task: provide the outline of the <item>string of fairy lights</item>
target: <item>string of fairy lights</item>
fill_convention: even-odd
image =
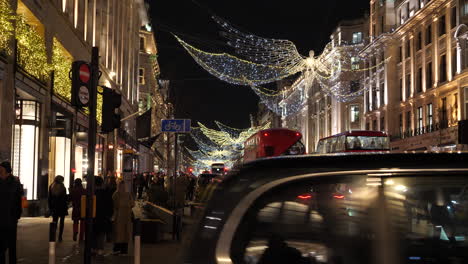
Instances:
[[[244,129],[240,129],[227,126],[218,121],[214,122],[218,126],[219,130],[209,128],[201,123],[198,123],[198,127],[192,127],[191,136],[196,144],[198,149],[198,150],[186,149],[194,159],[194,163],[192,165],[195,171],[209,170],[213,163],[224,163],[226,167],[232,167],[236,161],[238,161],[243,154],[243,145],[246,140],[259,131],[270,127],[270,123],[262,126],[254,126]]]
[[[365,71],[375,70],[379,71],[389,58],[364,68],[365,57],[361,55],[364,41],[356,44],[340,43],[328,43],[320,55],[316,56],[311,50],[308,57],[301,56],[294,43],[288,40],[264,38],[256,35],[242,32],[235,28],[227,21],[217,16],[212,16],[213,20],[222,28],[222,36],[227,39],[227,44],[233,48],[237,56],[226,53],[210,53],[195,47],[175,35],[177,40],[199,65],[211,74],[219,79],[233,84],[250,86],[264,104],[272,111],[284,117],[296,113],[302,109],[308,98],[308,92],[314,85],[318,85],[322,93],[332,97],[341,103],[353,100],[364,93],[369,86],[363,85]],[[285,79],[297,73],[301,73],[295,83],[286,89],[272,90],[262,87],[262,85]]]

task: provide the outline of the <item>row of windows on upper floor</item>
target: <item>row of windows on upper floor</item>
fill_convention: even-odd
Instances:
[[[430,0],[416,0],[412,1],[408,0],[405,4],[400,7],[398,11],[398,19],[399,25],[400,25],[404,24],[407,20],[414,16],[416,12],[426,6],[428,2],[432,1]],[[411,2],[413,2],[413,6],[410,6]]]
[[[445,14],[438,18],[438,36],[440,37],[446,34],[446,27],[447,23]],[[428,45],[432,43],[433,39],[432,25],[430,23],[424,30],[425,45]],[[414,48],[416,52],[422,49],[423,37],[423,32],[422,30],[415,35],[414,44]],[[456,21],[456,7],[452,7],[452,12],[450,26],[451,29],[455,28],[457,24]],[[405,49],[405,58],[409,58],[411,55],[411,40],[407,40],[405,44],[404,43]],[[403,47],[399,45],[398,62],[401,62],[403,58]]]
[[[411,89],[412,81],[412,74],[407,74],[405,78],[405,86],[404,84],[403,78],[399,78],[399,100],[404,101],[411,97],[423,92],[423,86],[424,80],[425,84],[426,90],[433,88],[434,86],[433,66],[432,62],[427,62],[425,69],[425,80],[423,78],[423,68],[419,67],[416,73],[416,77],[413,90]],[[371,100],[366,105],[367,111],[377,110],[379,106],[385,105],[385,86],[383,82],[377,88],[376,86],[369,88],[370,92]],[[441,84],[445,83],[448,79],[447,78],[447,59],[445,54],[440,56],[440,61],[438,69],[438,83]],[[455,76],[456,72],[456,54],[454,50],[452,53],[452,76]],[[379,91],[379,100],[377,103],[377,91]]]

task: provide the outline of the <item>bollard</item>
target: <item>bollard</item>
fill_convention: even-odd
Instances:
[[[55,244],[56,240],[56,236],[57,224],[56,222],[52,222],[50,223],[49,234],[49,264],[55,264],[56,256],[56,246]]]
[[[141,222],[139,218],[138,218],[134,220],[134,264],[140,264],[141,262]]]

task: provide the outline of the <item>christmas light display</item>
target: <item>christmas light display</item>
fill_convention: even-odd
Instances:
[[[200,123],[198,123],[199,127],[193,127],[191,135],[198,147],[197,151],[187,149],[191,156],[196,160],[192,165],[197,170],[206,170],[210,168],[211,164],[216,163],[224,163],[226,167],[231,167],[236,161],[240,159],[243,154],[243,144],[248,138],[259,131],[270,127],[269,123],[263,126],[253,127],[242,129],[233,128],[216,121],[215,122],[220,129],[220,130],[211,129]]]
[[[73,58],[66,52],[64,48],[58,40],[55,37],[53,40],[52,60],[54,72],[54,92],[68,101],[72,100],[71,99],[71,80],[69,77],[69,73],[73,60]]]
[[[11,54],[11,50],[8,45],[10,40],[13,35],[14,29],[13,23],[15,19],[15,16],[11,8],[8,0],[0,0],[0,49],[4,51],[8,54]]]
[[[308,91],[316,82],[321,88],[323,92],[341,102],[352,100],[362,95],[368,86],[361,85],[357,88],[349,86],[351,79],[358,83],[362,83],[363,72],[378,68],[388,60],[384,60],[379,63],[370,67],[362,67],[364,58],[359,54],[365,44],[331,43],[327,44],[320,55],[316,56],[313,51],[309,51],[309,57],[305,57],[299,54],[295,45],[290,41],[286,40],[265,38],[239,31],[222,18],[214,16],[214,20],[223,30],[222,34],[227,40],[228,45],[232,46],[239,57],[224,53],[212,53],[203,51],[189,44],[177,36],[174,36],[199,65],[217,78],[234,84],[250,86],[268,108],[274,112],[282,116],[293,114],[301,110],[306,102]],[[301,71],[300,79],[286,91],[274,91],[261,87],[261,85],[283,79]],[[217,137],[224,138],[224,134],[214,133],[213,140],[218,141]]]
[[[49,74],[52,68],[50,64],[47,61],[47,56],[44,37],[42,37],[34,27],[28,24],[22,15],[17,15],[16,24],[16,37],[18,45],[18,56],[17,61],[20,66],[30,74],[43,81],[47,81],[49,78]]]

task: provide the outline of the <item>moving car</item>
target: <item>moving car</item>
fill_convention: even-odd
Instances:
[[[348,155],[309,155],[268,158],[249,163],[226,177],[213,192],[205,208],[199,212],[198,220],[185,243],[182,263],[201,264],[221,264],[242,263],[251,264],[286,263],[468,263],[468,223],[465,219],[468,212],[466,197],[468,182],[468,155],[455,153],[425,154],[376,154],[361,153]]]

